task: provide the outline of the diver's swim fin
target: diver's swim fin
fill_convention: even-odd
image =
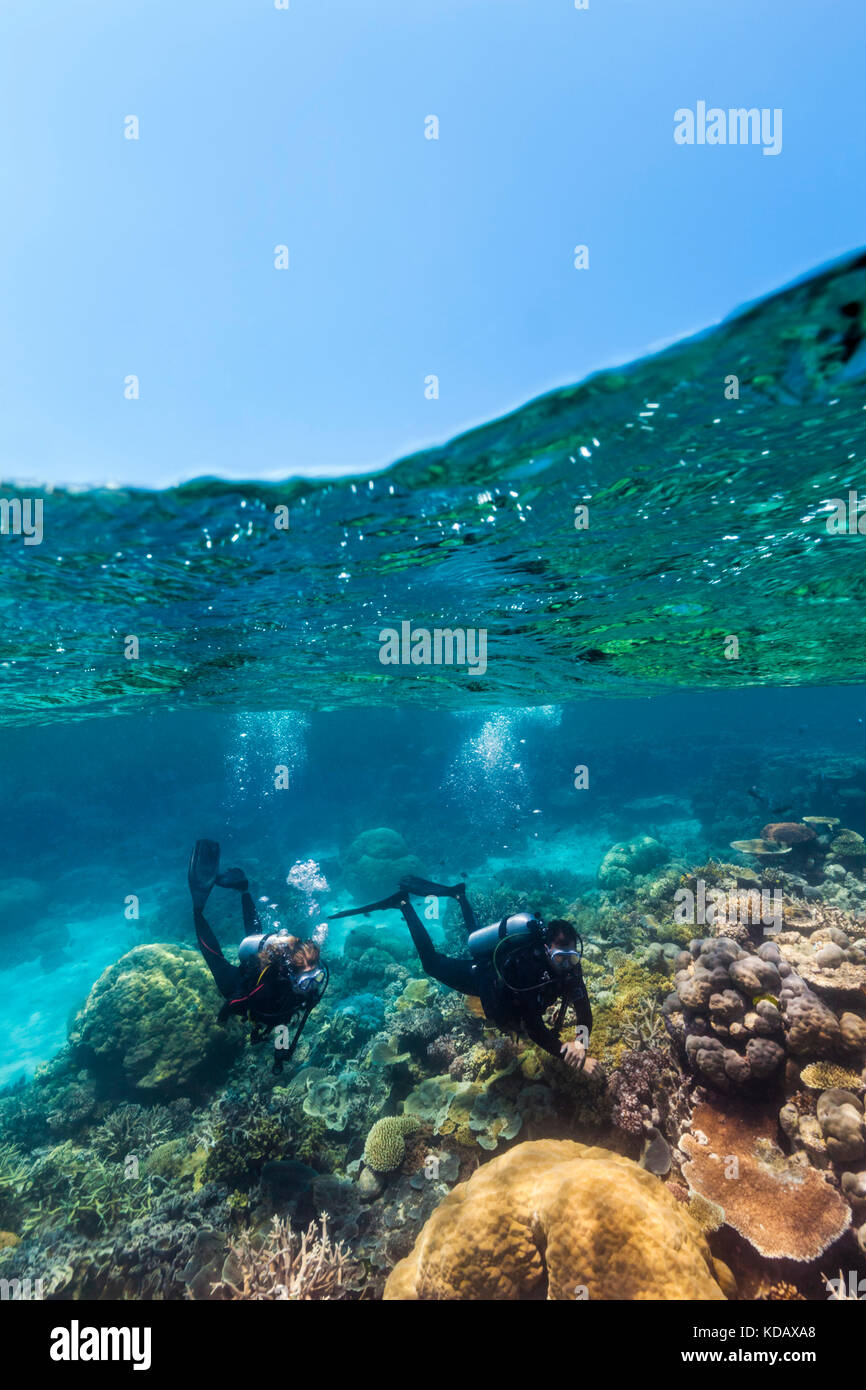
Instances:
[[[220,849],[217,842],[205,838],[196,842],[189,864],[188,873],[188,880],[195,910],[202,910],[215,883],[219,872]]]
[[[446,897],[457,897],[461,891],[465,890],[465,883],[447,886],[415,876],[409,875],[400,879],[401,887],[410,893],[423,896],[432,895]]]
[[[366,915],[374,911],[397,908],[405,899],[406,893],[402,890],[381,901],[362,906],[349,908],[329,915],[327,920],[331,921],[336,919],[358,915]]]
[[[247,891],[249,886],[247,878],[243,871],[238,868],[233,868],[220,873],[216,877],[216,884],[221,887],[242,892]]]

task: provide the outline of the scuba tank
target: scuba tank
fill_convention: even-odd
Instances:
[[[257,956],[268,933],[263,932],[245,937],[241,942],[238,948],[238,961],[241,966],[247,965]]]
[[[491,955],[503,941],[507,940],[515,946],[528,944],[533,941],[541,941],[543,934],[543,923],[537,915],[527,912],[506,916],[501,921],[492,923],[471,933],[468,938],[469,951],[475,959]]]

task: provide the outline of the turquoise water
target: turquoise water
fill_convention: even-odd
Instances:
[[[148,1090],[126,1070],[161,1007],[164,970],[194,943],[185,864],[195,839],[211,836],[248,873],[265,922],[305,933],[345,907],[393,892],[406,867],[446,883],[465,879],[483,914],[535,905],[578,921],[588,949],[590,994],[600,1003],[597,1054],[614,1073],[625,1047],[616,1022],[631,968],[659,972],[645,1001],[661,1007],[677,952],[658,958],[662,890],[643,877],[619,894],[598,875],[610,847],[646,835],[659,846],[652,867],[670,886],[699,867],[735,863],[746,882],[755,865],[730,849],[771,823],[824,815],[866,837],[862,535],[829,532],[832,501],[863,485],[866,257],[835,265],[664,354],[544,397],[447,445],[414,456],[373,477],[279,485],[202,480],[169,491],[12,489],[2,495],[43,500],[43,543],[0,537],[2,649],[0,964],[0,1229],[24,1238],[14,1257],[50,1265],[54,1297],[89,1296],[100,1281],[113,1297],[185,1297],[196,1230],[260,1229],[274,1215],[332,1218],[375,1297],[441,1197],[408,1166],[362,1211],[355,1196],[366,1134],[376,1119],[398,1115],[418,1086],[452,1076],[453,1050],[487,1058],[473,1085],[494,1073],[491,1036],[443,989],[419,1004],[420,966],[397,913],[343,919],[326,932],[332,991],[314,1016],[295,1070],[277,1084],[262,1054],[246,1047],[226,1066],[212,1038],[187,1068],[169,1053],[193,1018],[206,1033],[221,1001],[207,976],[169,1000],[161,1079]],[[94,983],[121,958],[159,943],[143,995],[116,1026],[128,1040],[108,1071],[81,1042],[81,1020]],[[523,1121],[521,1136],[625,1144],[607,1114],[545,1070],[546,1120]],[[382,632],[402,626],[486,633],[484,663],[383,665]],[[866,910],[863,869],[848,863],[834,879],[789,880],[786,892],[836,904],[853,935]],[[505,1140],[425,1128],[424,1139],[464,1179]],[[130,1143],[150,1164],[130,1205],[104,1203],[131,1104]],[[305,1206],[282,1206],[269,1164],[306,1164]],[[347,1113],[304,1111],[293,1083],[345,1088]],[[224,897],[212,903],[218,937],[232,960],[241,924]],[[429,923],[437,944],[453,953],[464,947],[444,901]],[[364,837],[385,827],[403,844],[372,865]],[[109,1269],[106,1243],[121,1232],[142,1262]],[[506,1103],[518,1060],[496,1054]],[[202,1297],[223,1271],[224,1250],[195,1286]],[[244,1129],[243,1159],[226,1159],[227,1136]],[[814,1269],[802,1279],[808,1297],[821,1296]],[[84,1169],[100,1174],[99,1197],[88,1192]],[[57,1187],[78,1195],[58,1214]],[[758,1274],[737,1268],[753,1296]]]

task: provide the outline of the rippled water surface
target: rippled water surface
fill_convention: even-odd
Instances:
[[[44,493],[44,543],[35,547],[9,536],[1,548],[3,719],[16,722],[196,705],[311,708],[412,702],[454,708],[559,701],[590,694],[634,695],[667,688],[859,682],[866,675],[859,609],[864,593],[862,537],[827,535],[831,501],[863,485],[866,259],[860,255],[830,268],[739,314],[713,331],[632,366],[553,393],[448,444],[410,457],[374,477],[323,483],[255,484],[203,480],[162,492],[115,490]],[[379,632],[406,619],[417,626],[486,628],[488,669],[387,667],[379,663]],[[140,659],[124,660],[124,637],[140,637]],[[290,506],[289,531],[274,528],[274,507]],[[575,529],[575,506],[589,506],[589,529]],[[739,636],[739,659],[723,657],[728,634]],[[725,399],[726,378],[738,377],[739,399]]]

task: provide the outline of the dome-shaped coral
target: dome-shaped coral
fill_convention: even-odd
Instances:
[[[73,1022],[69,1041],[79,1062],[114,1086],[135,1093],[176,1094],[207,1078],[216,1080],[220,1066],[227,1063],[242,1045],[244,1032],[235,1020],[225,1027],[216,1022],[219,1002],[210,974],[197,952],[169,944],[136,946],[107,968],[93,985],[87,1000]]]
[[[344,858],[344,871],[354,889],[364,897],[379,894],[395,889],[402,876],[423,874],[423,867],[418,859],[410,853],[402,835],[386,826],[365,830],[352,842]]]
[[[531,1300],[568,1301],[587,1296],[592,1300],[722,1300],[735,1289],[727,1267],[714,1262],[701,1229],[655,1176],[619,1154],[574,1142],[548,1140],[521,1144],[478,1169],[466,1183],[459,1184],[442,1202],[424,1226],[411,1255],[394,1267],[383,1295],[389,1300]]]
[[[654,837],[643,834],[626,841],[615,843],[604,855],[598,871],[598,878],[601,885],[609,889],[615,889],[630,885],[634,877],[646,874],[654,867],[666,859],[666,850]]]

